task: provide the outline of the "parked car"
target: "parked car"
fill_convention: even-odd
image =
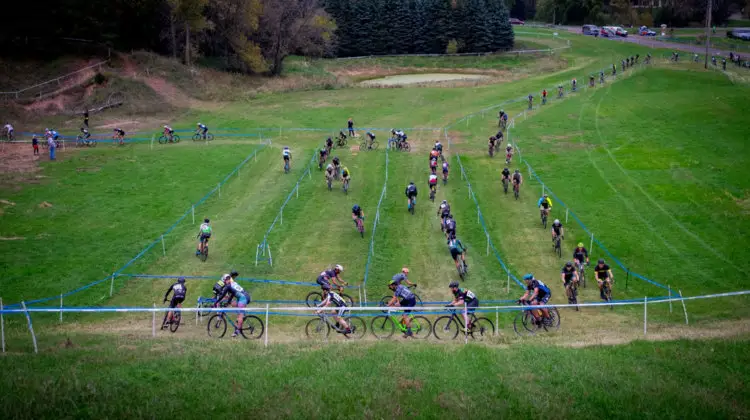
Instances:
[[[616,36],[623,37],[627,37],[629,32],[621,27],[617,26],[615,27],[611,27],[611,29],[615,31]]]
[[[525,22],[517,18],[510,18],[510,21],[511,25],[524,25],[525,23]]]
[[[656,32],[649,29],[645,26],[641,26],[639,29],[639,35],[644,36],[656,36]]]
[[[582,34],[585,35],[592,35],[596,37],[598,37],[600,33],[600,29],[598,26],[594,25],[583,25],[582,28]]]
[[[617,36],[615,31],[610,27],[601,27],[600,32],[600,36],[604,37],[613,38]]]
[[[727,37],[732,38],[748,41],[750,41],[750,29],[744,28],[736,28],[727,32]]]

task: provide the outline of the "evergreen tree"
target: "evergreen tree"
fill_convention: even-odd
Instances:
[[[462,5],[463,13],[461,33],[461,38],[464,42],[463,52],[491,52],[494,43],[493,32],[490,24],[489,13],[485,0],[464,0]]]
[[[514,42],[514,35],[512,25],[510,24],[508,11],[503,0],[486,0],[488,4],[488,8],[491,18],[490,18],[492,30],[492,43],[491,50],[496,51],[509,50],[513,48]]]

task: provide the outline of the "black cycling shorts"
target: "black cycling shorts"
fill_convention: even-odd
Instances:
[[[200,238],[201,241],[206,240],[208,240],[211,236],[211,234],[209,233],[201,233]]]
[[[288,161],[289,160],[289,156],[285,155],[283,155],[283,159],[284,161]]]
[[[452,257],[454,261],[457,261],[458,257],[463,254],[458,249],[454,248],[450,248],[450,252]]]
[[[467,312],[468,314],[474,313],[475,309],[478,308],[479,304],[478,298],[473,300],[474,301],[466,302]]]
[[[169,308],[175,308],[180,304],[184,302],[185,297],[184,296],[182,297],[172,297],[171,301],[170,302]]]
[[[411,299],[404,299],[400,301],[400,306],[406,308],[412,307],[416,306],[416,298],[414,297],[409,298]],[[404,309],[403,313],[410,313],[411,311],[412,310]]]

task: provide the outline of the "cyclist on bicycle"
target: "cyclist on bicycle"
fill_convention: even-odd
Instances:
[[[571,84],[572,88],[572,92],[573,91],[575,92],[577,88],[577,82],[576,78],[573,78]]]
[[[533,98],[534,98],[532,94],[529,94],[528,97],[528,108],[530,111],[533,107]]]
[[[176,283],[172,284],[167,291],[164,296],[164,303],[166,303],[168,299],[169,294],[173,293],[169,306],[170,310],[180,306],[184,301],[186,297],[187,289],[185,285],[185,277],[179,277]],[[166,323],[162,327],[162,329],[172,322],[173,318],[173,311],[169,311]]]
[[[327,152],[329,155],[333,145],[333,141],[331,137],[328,137],[326,140],[325,145]]]
[[[355,204],[352,208],[352,218],[356,228],[357,224],[357,220],[364,220],[364,212],[362,208],[357,204]]]
[[[453,238],[448,241],[449,250],[454,261],[455,265],[458,270],[459,266],[459,256],[465,268],[468,269],[468,265],[466,262],[465,257],[467,249],[461,242],[459,239]]]
[[[344,329],[344,335],[352,333],[350,326],[343,318],[347,310],[347,306],[345,300],[337,293],[329,290],[318,307],[323,308],[333,305],[338,309],[333,311],[335,321]],[[318,313],[323,312],[320,310],[315,312]]]
[[[564,288],[569,299],[572,298],[572,293],[570,287],[572,285],[578,287],[579,280],[577,272],[572,262],[568,261],[565,265],[561,270],[561,278]]]
[[[417,287],[417,284],[412,282],[408,279],[408,275],[410,271],[407,267],[403,267],[400,273],[398,273],[392,277],[392,281],[390,282],[394,282],[397,286],[401,285],[402,282],[406,282],[407,286],[413,287]]]
[[[479,300],[473,292],[467,289],[463,289],[459,288],[459,284],[456,280],[449,283],[449,287],[454,297],[452,302],[446,306],[457,307],[466,306],[466,310],[463,316],[465,322],[464,325],[470,329],[472,328],[472,324],[470,320],[469,314],[473,314],[475,309],[479,306]]]
[[[444,180],[446,180],[448,179],[449,169],[449,163],[446,161],[445,160],[442,164],[442,171]]]
[[[437,161],[437,157],[431,157],[429,165],[431,173],[431,174],[435,175],[437,171],[437,165],[438,167]],[[433,153],[434,151],[437,155],[437,151],[433,150]]]
[[[511,173],[508,167],[507,166],[503,169],[502,174],[501,182],[510,182],[510,179]]]
[[[488,151],[491,152],[495,147],[497,139],[496,136],[490,136],[488,142]]]
[[[196,255],[200,255],[203,250],[202,246],[203,243],[207,243],[212,233],[212,228],[210,225],[210,220],[207,218],[205,218],[199,229],[199,232],[197,236],[199,240],[197,249],[196,250]]]
[[[433,173],[429,175],[428,185],[433,198],[434,198],[434,194],[436,193],[438,179],[437,174]]]
[[[246,307],[251,300],[250,294],[241,286],[236,282],[234,280],[236,272],[232,271],[232,276],[225,280],[225,285],[222,289],[217,299],[217,304],[226,296],[228,296],[227,304],[231,304],[232,299],[236,299],[236,306],[241,309]],[[241,329],[243,320],[244,312],[239,310],[236,327],[231,337],[236,337]]]
[[[163,128],[163,132],[164,136],[168,138],[170,143],[171,142],[173,141],[174,130],[168,125],[164,125]]]
[[[519,169],[516,169],[513,174],[512,177],[512,181],[514,185],[514,189],[517,185],[520,191],[520,185],[521,185],[523,181],[522,174],[521,174]]]
[[[416,298],[413,292],[410,291],[408,287],[397,283],[395,280],[391,280],[388,287],[394,294],[392,299],[386,305],[390,307],[398,306],[406,308],[411,308],[416,306]],[[411,322],[409,314],[412,311],[408,309],[404,309],[402,316],[401,322],[406,328],[406,333],[404,334],[404,338],[412,337]]]
[[[446,233],[446,237],[448,241],[456,237],[456,222],[454,219],[452,214],[449,214],[447,218],[444,221],[445,229]]]
[[[119,141],[120,144],[122,144],[124,139],[125,133],[125,131],[119,128],[115,128],[113,131],[114,135],[114,139]]]
[[[511,144],[509,142],[506,147],[506,158],[507,164],[510,164],[513,154],[513,148]]]
[[[523,301],[525,300],[533,306],[546,305],[551,297],[551,292],[548,286],[547,286],[541,281],[534,278],[533,274],[525,274],[523,278],[527,285],[525,293],[518,301]],[[534,310],[531,311],[537,325],[540,326],[542,321]],[[547,308],[541,308],[544,319],[549,319],[550,316]]]
[[[504,136],[502,130],[499,130],[495,135],[496,141],[496,145],[499,147],[503,140]]]
[[[604,259],[599,259],[597,264],[594,269],[600,291],[600,295],[601,299],[606,300],[603,289],[604,282],[607,282],[611,290],[612,285],[614,281],[613,275],[611,270],[609,266],[605,263]]]
[[[447,201],[448,200],[443,200],[438,209],[437,212],[441,220],[441,231],[445,229],[444,223],[446,218],[450,215],[450,206]]]
[[[558,84],[558,98],[564,97],[563,96],[563,87],[561,83],[559,86]]]
[[[327,149],[324,147],[322,147],[319,151],[319,169],[321,169],[323,168],[323,164],[325,163],[327,155]]]
[[[543,89],[542,94],[542,103],[543,105],[546,104],[547,100],[547,93],[546,89]]]
[[[573,252],[573,258],[575,263],[579,266],[584,264],[589,265],[589,257],[588,252],[583,243],[579,242]]]
[[[8,138],[9,139],[13,138],[14,134],[14,129],[12,125],[8,122],[6,122],[5,126],[4,124],[5,133]]]
[[[368,131],[366,132],[366,136],[369,140],[368,145],[368,149],[372,147],[373,142],[375,141],[376,137],[372,132]],[[389,143],[390,145],[390,140]]]
[[[80,128],[81,134],[81,139],[87,141],[90,139],[91,135],[87,128],[83,127]]]
[[[197,122],[197,128],[196,133],[200,133],[203,139],[206,139],[208,128],[207,126],[199,122],[198,124]]]
[[[504,110],[501,109],[499,112],[498,117],[499,120],[501,125],[504,126],[507,124],[508,116],[504,111]]]
[[[603,70],[601,70],[599,76],[599,80],[600,84],[603,84],[605,79],[605,75]]]
[[[346,184],[348,184],[349,183],[351,178],[351,174],[347,167],[343,167],[342,171],[341,172],[342,178],[342,182]]]
[[[416,203],[416,199],[418,194],[417,187],[415,186],[413,181],[411,181],[409,185],[406,187],[405,192],[406,197],[407,195],[409,209],[411,209],[413,205],[417,204]]]
[[[439,140],[438,140],[436,141],[435,142],[434,149],[438,151],[439,155],[442,156],[443,152],[443,147]]]
[[[343,143],[347,138],[347,136],[341,129],[338,136],[339,142]],[[353,131],[351,133],[352,136],[354,136]]]
[[[564,239],[564,228],[562,224],[559,219],[555,219],[553,223],[552,224],[551,233],[552,231],[552,240],[554,245],[555,239],[558,235],[561,239]]]
[[[286,165],[291,163],[292,156],[291,152],[288,146],[284,146],[283,150],[282,151],[282,156],[284,163],[284,168],[286,168]]]
[[[539,200],[537,204],[540,210],[541,214],[548,216],[552,207],[552,202],[550,198],[549,198],[547,194],[543,194],[543,195]]]
[[[334,156],[332,162],[334,166],[334,175],[337,179],[340,172],[340,161],[338,157],[339,156]]]
[[[328,164],[326,168],[325,177],[327,182],[332,182],[335,176],[334,173],[334,168],[332,164]]]

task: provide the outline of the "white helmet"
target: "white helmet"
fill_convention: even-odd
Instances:
[[[335,264],[337,265],[334,267],[335,270],[339,272],[343,272],[344,270],[343,266],[339,264]]]
[[[197,124],[198,126],[202,125],[199,121]]]
[[[168,128],[168,126],[166,125],[164,125],[163,128]]]
[[[511,144],[509,142],[507,145],[507,148],[512,148]]]
[[[555,225],[559,225],[560,224],[560,220],[559,219],[555,219],[554,222]]]
[[[222,275],[222,280],[226,281],[227,280],[232,277],[229,275],[231,274],[226,274]]]
[[[327,166],[327,170],[333,170],[333,165],[329,163]]]
[[[442,204],[447,204],[447,200],[442,200]]]

